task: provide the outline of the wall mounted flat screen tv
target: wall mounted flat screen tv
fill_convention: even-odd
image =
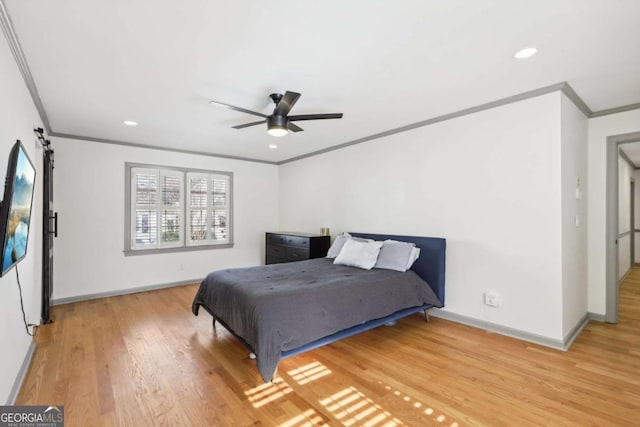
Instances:
[[[10,269],[24,258],[26,254],[29,232],[35,180],[35,169],[19,139],[14,145],[10,153],[4,191],[4,197],[0,209],[0,231],[3,241],[0,276],[5,275]]]

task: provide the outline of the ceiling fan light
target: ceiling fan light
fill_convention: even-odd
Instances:
[[[537,49],[534,47],[529,47],[520,50],[514,54],[514,58],[519,59],[525,59],[533,56],[537,53]]]
[[[275,137],[280,137],[285,135],[288,134],[288,130],[286,128],[274,127],[273,127],[268,129],[268,134]]]
[[[276,137],[280,137],[288,134],[287,122],[287,118],[282,116],[277,115],[273,115],[268,117],[267,121],[268,125],[268,131],[269,135]]]

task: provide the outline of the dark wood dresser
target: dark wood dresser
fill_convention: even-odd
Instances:
[[[312,234],[288,232],[266,232],[266,264],[271,264],[297,261],[325,257],[330,246],[330,236],[325,236]]]

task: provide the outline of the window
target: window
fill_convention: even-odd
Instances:
[[[218,242],[228,242],[228,216],[229,210],[228,199],[229,177],[221,175],[197,173],[187,173],[188,200],[187,205],[188,233],[187,245],[193,245],[212,244]]]
[[[191,250],[200,248],[227,247],[232,244],[231,209],[232,173],[205,171],[126,164],[126,179],[129,190],[127,199],[126,216],[128,223],[126,228],[125,253],[129,254],[183,250]]]

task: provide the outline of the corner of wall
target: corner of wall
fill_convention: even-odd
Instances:
[[[588,141],[588,127],[587,118],[582,110],[575,105],[573,101],[564,94],[561,94],[561,186],[562,208],[560,221],[562,225],[562,290],[563,336],[566,336],[585,315],[588,309],[588,244],[587,237],[588,219],[587,198],[588,190],[587,183],[588,167],[587,163]]]

